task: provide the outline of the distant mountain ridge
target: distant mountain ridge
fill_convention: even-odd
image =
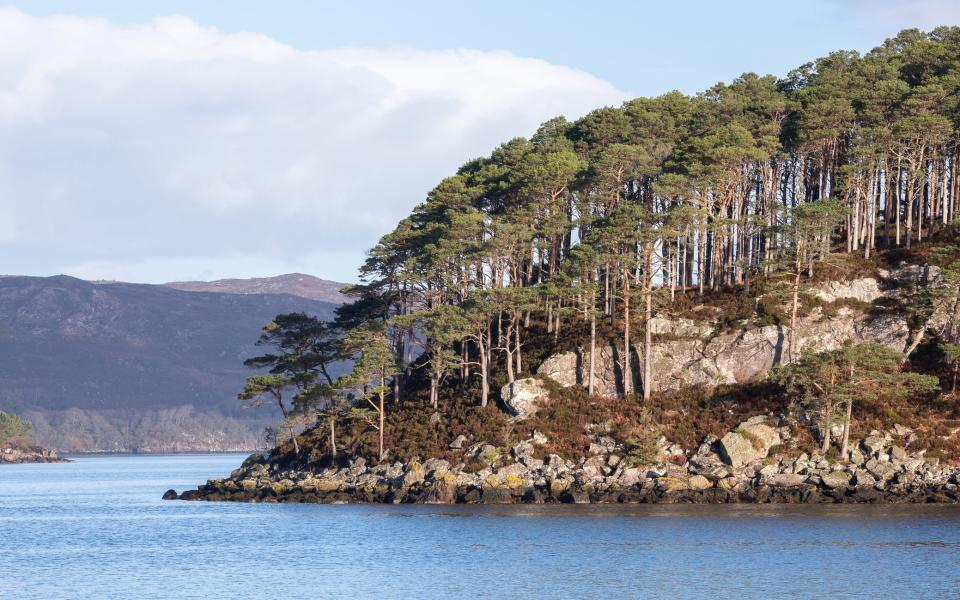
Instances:
[[[314,276],[300,273],[292,273],[272,277],[241,279],[221,279],[213,281],[189,281],[171,282],[163,285],[177,290],[195,292],[211,292],[235,294],[274,294],[283,293],[314,300],[336,303],[344,303],[348,299],[339,291],[348,284],[318,278]]]
[[[10,409],[36,422],[37,443],[63,451],[197,450],[250,449],[272,415],[241,410],[236,395],[249,371],[241,362],[253,354],[261,327],[278,313],[302,311],[328,320],[339,303],[304,297],[339,284],[305,276],[269,278],[248,284],[212,282],[217,287],[236,291],[184,291],[171,286],[112,282],[94,283],[66,276],[42,277],[7,276],[0,278],[0,409]],[[189,436],[169,439],[173,431],[190,431]]]

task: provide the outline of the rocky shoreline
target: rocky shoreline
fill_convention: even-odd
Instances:
[[[4,448],[0,449],[0,464],[16,464],[39,463],[57,463],[70,462],[66,459],[58,456],[55,451],[42,448],[38,446],[33,446],[28,448]]]
[[[846,459],[832,461],[816,454],[801,453],[791,456],[781,451],[792,446],[787,417],[755,416],[718,439],[709,435],[697,449],[689,452],[660,438],[656,462],[650,466],[635,464],[622,448],[595,425],[588,454],[575,462],[553,454],[542,454],[549,440],[539,432],[505,452],[482,442],[473,443],[457,438],[450,449],[463,453],[464,461],[454,465],[439,458],[369,464],[359,457],[343,468],[285,468],[269,455],[253,454],[228,478],[215,480],[180,494],[168,489],[163,499],[258,502],[333,503],[464,503],[469,504],[618,503],[960,503],[960,468],[941,465],[937,459],[925,458],[923,451],[908,451],[915,434],[902,425],[885,432],[873,431],[863,439],[853,443]]]

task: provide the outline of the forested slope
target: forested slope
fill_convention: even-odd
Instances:
[[[798,332],[811,310],[829,320],[828,309],[816,307],[816,287],[829,279],[840,282],[907,266],[922,274],[904,294],[855,306],[862,318],[882,313],[896,320],[902,369],[936,379],[948,399],[958,357],[960,256],[955,221],[960,210],[960,28],[942,27],[928,33],[908,29],[866,54],[839,50],[781,76],[747,74],[691,97],[677,92],[598,109],[573,122],[559,116],[546,122],[530,137],[510,140],[441,181],[420,204],[371,250],[353,294],[357,301],[340,312],[337,326],[346,334],[342,352],[357,364],[352,375],[335,383],[332,398],[348,407],[339,413],[329,408],[315,414],[327,422],[339,424],[381,447],[390,425],[385,413],[421,409],[444,421],[449,395],[481,407],[500,400],[499,387],[536,373],[542,361],[559,352],[577,351],[586,392],[618,395],[624,407],[652,403],[665,373],[655,367],[654,345],[673,333],[655,330],[655,323],[682,317],[734,332],[755,323],[777,327],[773,368],[801,362],[801,349],[834,350],[839,344],[806,344]],[[838,421],[857,426],[858,410],[809,385],[805,395],[831,406],[819,423],[821,430]],[[617,386],[600,390],[596,380],[602,359],[616,371]],[[310,376],[299,373],[296,386],[302,393]],[[844,350],[842,364],[864,360]],[[310,421],[316,404],[302,403]],[[854,346],[870,337],[848,336]]]

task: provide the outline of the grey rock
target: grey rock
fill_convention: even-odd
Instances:
[[[534,378],[525,378],[516,380],[503,386],[501,390],[501,397],[504,403],[517,420],[524,420],[535,414],[538,409],[538,402],[545,398],[547,394],[540,381]]]
[[[871,465],[869,462],[866,467],[867,471],[878,480],[881,482],[885,482],[892,478],[899,470],[887,463],[877,461],[877,462]]]
[[[876,483],[876,481],[872,475],[868,471],[861,469],[855,471],[853,479],[853,483],[858,486],[874,486]]]
[[[816,297],[827,302],[834,302],[840,299],[852,299],[869,303],[881,298],[884,294],[880,288],[879,281],[874,278],[862,278],[849,281],[836,281],[824,283],[817,288],[815,293]]]
[[[775,429],[766,424],[766,418],[761,416],[753,418],[743,422],[733,431],[729,432],[720,440],[719,445],[721,456],[726,463],[734,467],[739,467],[765,458],[772,446],[779,443],[780,439]]]
[[[849,460],[852,464],[862,466],[866,459],[864,455],[861,451],[856,448],[852,448],[849,452]]]
[[[785,473],[775,473],[763,476],[762,481],[764,484],[777,487],[795,487],[803,484],[807,479],[806,475]]]
[[[645,473],[643,469],[632,467],[634,468],[627,468],[622,471],[619,478],[619,485],[626,487],[630,487],[642,481],[645,477]]]
[[[905,449],[899,446],[893,446],[890,450],[890,458],[899,461],[903,461],[907,459],[907,453]]]
[[[721,456],[726,464],[736,468],[764,458],[765,454],[755,448],[751,440],[746,439],[743,435],[735,432],[728,432],[720,441],[720,446]]]
[[[844,488],[849,486],[851,478],[849,474],[843,471],[834,471],[824,474],[821,478],[822,484],[826,487],[831,489]]]
[[[886,440],[880,436],[870,435],[861,442],[861,445],[867,453],[874,454],[883,452],[886,446]]]

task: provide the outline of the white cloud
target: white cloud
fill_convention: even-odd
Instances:
[[[328,278],[352,278],[363,252],[425,195],[429,188],[463,162],[516,135],[529,134],[541,122],[560,113],[572,118],[600,105],[620,103],[626,96],[612,85],[583,72],[502,52],[350,48],[302,52],[255,33],[227,34],[179,16],[134,26],[119,26],[103,20],[63,16],[35,17],[3,8],[0,21],[0,271],[42,274],[70,272],[93,278],[127,278],[144,281],[208,277],[267,275],[261,270],[307,270]]]

